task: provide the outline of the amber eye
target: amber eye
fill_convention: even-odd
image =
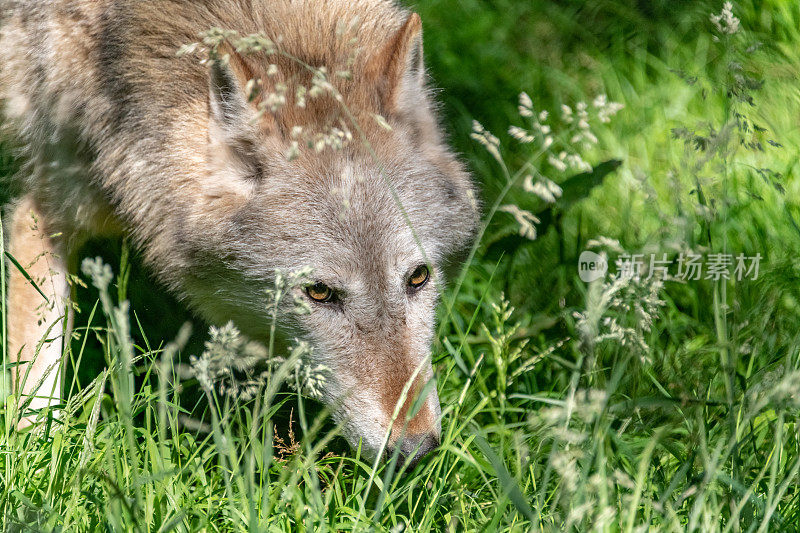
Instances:
[[[425,265],[420,265],[413,271],[408,280],[408,285],[415,289],[419,289],[428,281],[429,277],[429,268]]]
[[[334,298],[334,291],[329,287],[322,283],[319,282],[306,287],[306,292],[311,299],[317,302],[323,303],[332,301]]]

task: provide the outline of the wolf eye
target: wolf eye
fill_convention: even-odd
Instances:
[[[333,290],[325,284],[319,282],[312,285],[307,286],[305,290],[308,296],[314,301],[322,303],[331,302],[334,298],[335,294]]]
[[[408,279],[408,284],[411,288],[418,289],[422,287],[428,281],[429,277],[429,268],[425,265],[420,265],[411,274]]]

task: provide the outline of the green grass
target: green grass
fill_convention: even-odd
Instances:
[[[82,293],[82,317],[70,355],[113,362],[93,383],[85,372],[65,408],[72,416],[46,420],[33,431],[14,432],[13,399],[7,400],[0,430],[0,519],[7,530],[298,530],[527,531],[796,531],[800,522],[800,441],[800,216],[798,172],[800,93],[800,7],[789,2],[748,0],[734,6],[743,28],[742,42],[762,41],[761,50],[738,57],[738,41],[714,42],[708,15],[722,6],[706,2],[546,2],[434,0],[417,5],[424,22],[428,66],[441,92],[446,127],[482,185],[489,226],[463,279],[446,294],[434,351],[443,416],[443,441],[439,451],[402,476],[391,462],[377,467],[341,445],[331,424],[322,422],[320,407],[279,386],[277,376],[252,402],[236,403],[214,394],[207,399],[192,380],[182,382],[162,347],[179,334],[180,318],[166,328],[152,305],[138,302],[148,281],[136,270],[106,302],[96,305],[97,291]],[[604,92],[626,106],[611,122],[595,129],[600,143],[585,155],[592,164],[619,158],[623,166],[601,180],[583,179],[584,188],[549,211],[514,184],[503,201],[538,211],[542,221],[536,241],[515,238],[516,224],[509,214],[488,212],[507,183],[502,167],[469,136],[473,117],[497,135],[512,175],[532,154],[504,133],[517,123],[517,94],[524,89],[538,109],[556,110]],[[682,251],[762,254],[758,280],[632,282],[619,287],[579,281],[576,256],[599,236],[615,239],[630,253],[667,253],[672,260]],[[764,152],[748,150],[732,138],[718,137],[705,152],[687,146],[670,132],[675,128],[723,131],[739,110],[763,127]],[[765,84],[750,106],[726,95],[733,57]],[[124,298],[132,299],[133,342],[111,308]],[[535,160],[542,173],[565,186],[565,178]],[[765,180],[757,170],[764,167],[781,174]],[[625,331],[611,337],[607,318]],[[197,339],[182,352],[198,355]],[[108,260],[119,272],[120,260],[113,253]],[[676,72],[699,78],[688,85]],[[186,423],[187,417],[201,419],[199,428]]]

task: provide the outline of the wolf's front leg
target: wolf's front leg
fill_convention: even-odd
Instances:
[[[45,296],[39,293],[14,264],[9,266],[8,323],[8,350],[10,361],[21,363],[13,368],[12,374],[14,391],[19,395],[19,407],[28,406],[18,426],[27,426],[36,419],[36,414],[28,411],[41,409],[59,403],[61,396],[61,361],[65,339],[71,322],[68,307],[70,293],[63,247],[59,244],[64,238],[54,234],[55,230],[45,217],[33,198],[29,195],[22,199],[12,214],[9,239],[9,252],[26,271]]]

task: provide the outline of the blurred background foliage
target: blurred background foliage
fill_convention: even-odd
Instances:
[[[678,185],[675,179],[687,157],[683,144],[672,137],[672,128],[724,120],[725,100],[723,93],[706,94],[704,86],[687,84],[679,73],[719,80],[727,69],[714,40],[709,15],[720,11],[722,2],[698,1],[531,1],[433,0],[415,4],[425,26],[426,59],[435,85],[443,88],[438,95],[452,142],[468,163],[483,188],[484,202],[488,205],[505,182],[498,166],[469,136],[473,117],[501,139],[504,155],[512,168],[524,161],[525,151],[506,134],[509,124],[519,124],[516,95],[524,90],[533,98],[535,108],[556,113],[561,105],[590,100],[602,93],[626,106],[608,126],[595,132],[601,141],[586,159],[593,164],[614,157],[624,165],[568,215],[557,236],[546,234],[519,267],[522,275],[505,276],[514,282],[507,291],[517,304],[538,312],[554,306],[572,291],[564,278],[574,276],[577,257],[588,239],[601,235],[617,239],[627,248],[638,249],[646,245],[661,246],[669,240],[695,241],[691,235],[677,234],[678,229],[698,233],[689,221],[696,203],[691,184]],[[755,252],[776,242],[777,233],[790,228],[797,209],[797,157],[800,98],[796,80],[800,77],[800,4],[780,1],[737,1],[734,10],[751,41],[762,45],[748,66],[767,82],[750,114],[753,120],[779,137],[784,149],[745,157],[741,163],[780,171],[786,194],[758,193],[747,186],[754,178],[738,167],[742,179],[736,202],[765,204],[740,211],[745,219],[729,220],[721,231],[730,233],[738,252]],[[789,249],[797,250],[796,232],[781,233]],[[524,202],[519,191],[511,197],[516,204]]]

